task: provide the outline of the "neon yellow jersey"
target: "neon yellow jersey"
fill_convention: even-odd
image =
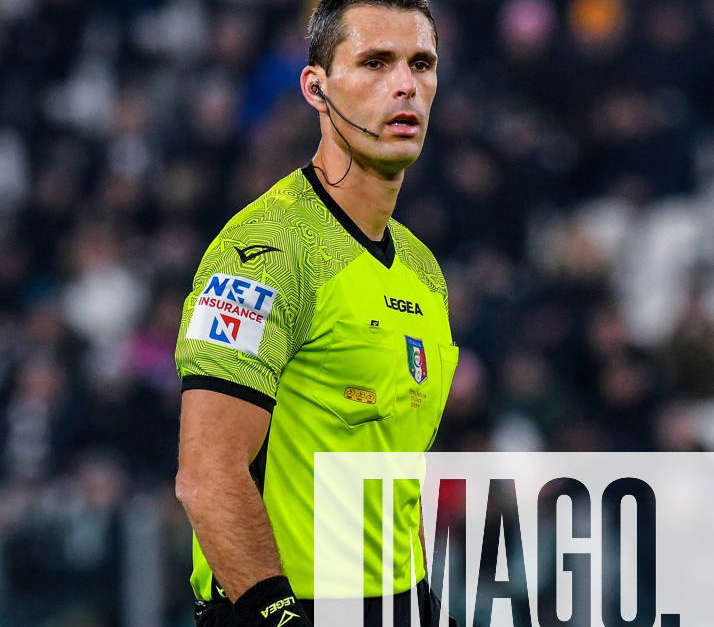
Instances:
[[[273,412],[268,436],[251,470],[262,495],[286,574],[298,598],[313,599],[313,456],[315,452],[427,451],[436,434],[458,358],[449,327],[446,285],[439,266],[426,246],[400,223],[390,219],[383,243],[371,242],[322,187],[311,165],[287,176],[257,200],[234,216],[207,249],[185,302],[175,357],[184,389],[209,389],[242,398]],[[403,503],[395,507],[394,593],[410,588],[410,552],[414,551],[417,582],[426,574],[418,535],[420,518],[418,485],[414,494],[402,492]],[[381,555],[367,545],[381,546],[381,520],[365,520],[365,597],[382,596]],[[194,536],[192,587],[198,599],[213,600],[221,591]],[[365,512],[381,510],[381,502],[365,503]]]

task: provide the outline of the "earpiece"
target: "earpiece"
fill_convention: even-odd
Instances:
[[[321,89],[319,82],[315,82],[310,84],[309,88],[311,93],[320,97],[321,97],[324,101],[325,97]]]

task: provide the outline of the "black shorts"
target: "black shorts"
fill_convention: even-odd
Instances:
[[[225,627],[226,619],[231,609],[231,605],[228,601],[202,602],[195,603],[196,627]],[[440,608],[440,601],[431,592],[427,582],[424,578],[416,587],[421,621],[421,627],[438,627]],[[394,595],[394,616],[393,627],[410,627],[411,605],[410,591]],[[383,597],[364,598],[364,627],[384,627],[382,619]],[[310,621],[314,623],[314,600],[302,600],[301,603]]]

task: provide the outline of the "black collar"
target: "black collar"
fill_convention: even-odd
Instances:
[[[317,195],[336,219],[348,233],[364,247],[371,255],[388,268],[392,266],[395,255],[395,247],[389,227],[385,228],[385,234],[386,246],[370,239],[357,225],[329,194],[322,185],[315,171],[313,164],[310,163],[301,170],[303,174],[310,183]]]

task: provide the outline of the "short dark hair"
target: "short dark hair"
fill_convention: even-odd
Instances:
[[[311,17],[308,28],[309,51],[308,60],[309,65],[323,67],[329,75],[337,46],[346,38],[346,34],[342,18],[346,10],[352,7],[362,5],[378,6],[419,11],[427,17],[433,27],[435,39],[438,46],[438,34],[435,22],[430,9],[429,0],[320,0]]]

